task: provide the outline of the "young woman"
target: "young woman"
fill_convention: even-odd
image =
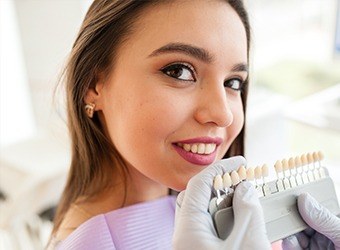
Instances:
[[[72,144],[72,160],[68,180],[57,211],[50,246],[66,249],[150,249],[191,248],[188,242],[197,248],[204,249],[222,247],[212,227],[211,218],[207,217],[207,202],[210,197],[213,176],[224,171],[234,169],[246,163],[243,157],[229,157],[244,154],[244,128],[248,83],[250,32],[247,14],[241,0],[179,0],[175,1],[95,0],[91,6],[84,20],[73,47],[65,73],[69,127]],[[248,234],[235,229],[225,246],[256,246],[267,249],[270,245],[266,237],[261,208],[252,187],[245,182],[238,189],[233,206],[252,215],[253,219],[237,223],[248,227]],[[186,194],[182,193],[178,202],[176,227],[174,223],[176,196],[172,190],[181,191],[186,189]],[[212,164],[223,158],[230,158],[219,164]],[[257,228],[252,234],[251,228]],[[254,245],[254,240],[260,243]]]

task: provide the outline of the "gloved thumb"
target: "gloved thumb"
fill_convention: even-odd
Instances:
[[[302,217],[307,224],[312,228],[320,233],[324,235],[332,241],[336,247],[340,247],[340,219],[333,214],[327,209],[319,204],[312,196],[307,193],[302,193],[298,198],[298,206],[299,212]]]
[[[176,201],[176,205],[175,220],[175,225],[176,225],[178,220],[182,204],[185,194],[185,190],[183,191],[181,191],[177,196]]]
[[[240,183],[235,190],[233,200],[234,222],[234,227],[232,232],[227,240],[233,242],[233,246],[235,246],[235,249],[240,249],[242,244],[242,249],[270,249],[270,243],[267,237],[262,207],[261,207],[256,190],[252,184],[246,181]]]

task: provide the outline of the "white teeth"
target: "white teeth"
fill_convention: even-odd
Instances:
[[[201,144],[198,144],[198,148],[197,153],[202,154],[205,152],[205,145],[203,143],[199,143]]]
[[[188,144],[184,144],[183,146],[184,150],[189,152],[191,150],[191,146]]]
[[[191,152],[193,153],[197,153],[198,149],[198,145],[197,144],[193,144],[191,147]]]
[[[210,154],[215,151],[216,147],[216,144],[206,144],[202,143],[196,144],[186,144],[178,143],[177,145],[183,148],[185,151],[200,154]]]

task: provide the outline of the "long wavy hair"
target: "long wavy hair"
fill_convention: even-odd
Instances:
[[[126,166],[121,156],[108,137],[104,134],[104,128],[95,112],[93,119],[86,116],[84,98],[89,88],[94,88],[98,78],[98,73],[107,73],[115,62],[118,48],[133,31],[133,25],[147,7],[169,2],[169,0],[95,0],[89,8],[73,46],[66,66],[63,72],[63,78],[66,88],[67,115],[72,154],[68,178],[55,215],[52,235],[56,233],[65,215],[71,204],[81,197],[91,198],[97,193],[109,187],[112,180],[108,179],[110,171],[117,169],[125,184],[125,192],[128,174]],[[242,21],[246,31],[248,59],[249,62],[250,28],[247,13],[241,0],[225,0],[236,11]],[[223,158],[244,154],[244,139],[245,133],[243,125],[242,130],[230,147]],[[246,80],[245,87],[241,93],[244,112],[246,108],[248,85],[248,80]]]

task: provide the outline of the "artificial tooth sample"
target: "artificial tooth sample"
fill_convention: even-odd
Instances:
[[[308,173],[308,162],[306,154],[302,154],[304,155],[301,155],[301,159],[303,171],[302,175],[303,183],[305,184],[309,182]]]
[[[302,175],[303,175],[303,171],[302,164],[300,156],[296,156],[294,160],[295,164],[296,172],[297,172],[296,179],[297,185],[299,185],[303,184]]]
[[[263,180],[264,178],[269,176],[269,170],[267,164],[264,164],[261,169],[262,175]]]
[[[313,162],[313,173],[315,180],[317,180],[321,178],[319,168],[317,163],[318,161],[318,156],[317,152],[315,152],[311,153],[311,154]]]
[[[288,161],[285,159],[283,159],[282,162],[282,166],[284,175],[283,182],[284,188],[287,189],[291,188],[291,185],[289,181],[289,175],[290,177],[289,168]]]
[[[238,183],[239,185],[240,179],[238,173],[236,171],[232,171],[231,174],[231,180],[233,185],[236,186]]]
[[[308,177],[310,181],[314,181],[315,179],[313,171],[314,170],[313,167],[313,157],[311,153],[307,153],[306,157],[307,155],[308,169]]]
[[[266,183],[266,177],[270,176],[269,175],[269,170],[267,165],[265,164],[264,164],[261,169],[262,173],[263,182],[262,191],[263,189],[263,194],[266,196],[270,194],[271,194],[270,188],[269,187]]]
[[[229,191],[231,186],[232,186],[232,181],[229,173],[227,171],[223,176],[223,185],[226,192],[226,193],[231,192]]]
[[[302,154],[301,157],[301,161],[303,166],[308,164],[308,162],[306,154]]]
[[[319,150],[317,154],[318,154],[319,167],[320,177],[322,178],[326,177],[326,173],[324,168],[321,166],[321,162],[324,158],[324,156],[322,152],[320,151]]]
[[[254,171],[255,177],[256,180],[261,179],[262,175],[262,171],[260,166],[257,166]]]
[[[260,166],[256,166],[254,171],[256,187],[255,187],[258,193],[258,194],[260,197],[264,195],[262,188],[262,185],[260,184],[262,177],[262,170]]]
[[[275,171],[276,171],[277,179],[276,185],[277,191],[281,191],[284,190],[283,182],[282,178],[282,174],[283,168],[282,170],[282,165],[281,161],[278,160],[274,165]]]
[[[295,162],[293,157],[290,157],[288,161],[288,165],[291,175],[289,179],[291,186],[292,187],[293,187],[297,186],[296,179],[296,175]]]
[[[322,152],[320,151],[318,151],[318,157],[319,161],[323,160],[324,158],[324,156]]]
[[[222,190],[223,188],[223,181],[221,175],[216,175],[214,179],[214,185],[213,183],[214,188],[217,192],[217,190]]]
[[[245,180],[247,177],[246,169],[245,166],[241,166],[240,168],[239,166],[238,172],[237,170],[240,180],[241,181]]]
[[[274,166],[277,176],[278,179],[281,179],[281,177],[280,173],[282,173],[283,169],[282,170],[282,165],[281,161],[278,160],[274,165]]]
[[[254,179],[254,169],[255,168],[251,167],[246,170],[247,178],[248,181],[253,181]]]
[[[216,175],[214,179],[214,181],[213,186],[216,192],[217,196],[216,204],[218,205],[223,199],[224,198],[221,198],[220,190],[224,189],[223,188],[223,181],[221,175]]]

